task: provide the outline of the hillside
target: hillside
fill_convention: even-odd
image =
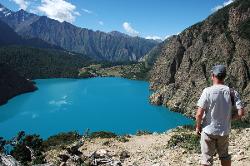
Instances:
[[[22,77],[15,71],[10,67],[1,63],[0,64],[0,105],[1,105],[7,102],[7,100],[19,94],[28,92],[35,91],[36,89],[35,85],[31,81],[27,80],[23,77]],[[0,62],[2,62],[1,60]]]
[[[12,68],[16,70],[20,75],[30,79],[47,78],[78,78],[79,70],[83,67],[90,64],[92,61],[88,57],[78,54],[65,51],[56,50],[48,49],[41,49],[28,47],[18,46],[8,46],[4,47],[0,47],[0,62],[7,64]]]
[[[250,25],[250,0],[236,0],[235,2],[221,9],[207,18],[207,19],[192,26],[186,29],[181,33],[168,39],[161,50],[150,74],[151,89],[155,91],[150,98],[152,103],[162,105],[169,107],[174,111],[180,112],[192,117],[194,117],[196,107],[196,103],[203,89],[204,88],[211,85],[210,76],[211,67],[217,64],[225,64],[228,70],[227,71],[228,75],[226,79],[226,83],[240,92],[241,95],[246,104],[246,110],[250,110]]]
[[[148,40],[143,38],[137,37],[131,37],[127,35],[117,32],[104,33],[104,32],[88,30],[89,29],[81,28],[77,27],[67,22],[63,22],[61,23],[57,21],[44,16],[39,16],[22,10],[14,12],[6,8],[0,4],[0,8],[3,10],[0,13],[0,19],[6,23],[12,28],[20,35],[26,38],[38,38],[43,40],[49,43],[63,48],[67,50],[87,55],[96,60],[103,60],[115,62],[116,61],[137,61],[155,46],[157,42],[153,40]]]

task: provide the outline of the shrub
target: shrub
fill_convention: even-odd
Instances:
[[[29,135],[25,136],[25,132],[21,131],[21,133],[20,131],[15,139],[16,141],[17,139],[17,144],[12,146],[14,147],[13,148],[10,153],[11,153],[11,155],[25,165],[31,162],[35,164],[40,164],[44,163],[44,155],[42,154],[44,149],[43,146],[43,141],[40,137],[39,135]],[[31,150],[28,148],[31,148],[34,153],[33,154],[35,158],[32,162],[31,154]]]
[[[13,149],[11,152],[11,154],[12,156],[23,164],[25,165],[29,162],[31,161],[31,153],[29,149],[23,144],[17,144]]]
[[[105,131],[100,131],[98,132],[94,132],[90,134],[90,138],[92,139],[93,138],[115,138],[118,136],[114,133]]]
[[[232,127],[233,129],[246,128],[250,128],[250,120],[248,119],[249,120],[245,120],[241,121],[241,120],[232,121]]]
[[[6,142],[3,137],[0,137],[0,153],[3,153],[5,144],[6,144]]]
[[[74,142],[80,138],[80,135],[76,132],[69,132],[65,133],[60,133],[56,135],[50,137],[46,140],[43,143],[44,148],[49,149],[53,148],[53,146],[61,146],[69,144]]]
[[[139,129],[136,133],[136,136],[148,135],[152,134],[152,132],[140,130]]]
[[[116,139],[120,142],[123,142],[124,143],[129,141],[129,139],[125,136],[121,136]]]
[[[197,135],[189,133],[181,133],[179,134],[173,135],[168,142],[168,147],[170,148],[177,147],[175,146],[181,147],[189,151],[193,151],[200,152],[200,148],[199,137]]]

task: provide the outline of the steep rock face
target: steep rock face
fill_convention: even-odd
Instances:
[[[9,25],[4,22],[0,20],[0,46],[14,45],[31,46],[31,47],[44,48],[61,49],[60,47],[50,44],[42,40],[37,38],[25,39],[18,35]]]
[[[137,37],[133,37],[123,34],[119,32],[114,32],[106,33],[98,31],[93,31],[88,29],[82,28],[77,27],[71,24],[66,22],[62,22],[62,23],[44,16],[39,16],[22,10],[15,12],[13,12],[5,8],[0,4],[1,11],[0,12],[0,19],[4,21],[20,35],[26,38],[38,38],[43,40],[51,44],[56,45],[67,50],[87,55],[96,60],[105,60],[114,62],[119,61],[137,61],[155,46],[159,42],[152,40],[148,40],[143,38]],[[4,14],[8,10],[9,14]]]
[[[6,103],[8,99],[9,99],[17,95],[22,93],[34,91],[37,89],[32,82],[27,80],[24,78],[20,76],[14,71],[4,64],[0,64],[0,105]]]
[[[180,35],[171,37],[166,41],[156,62],[151,72],[151,88],[155,91],[150,98],[152,103],[158,104],[162,104],[169,107],[174,111],[180,112],[192,117],[194,117],[196,107],[196,103],[203,89],[204,88],[211,85],[210,76],[211,67],[217,64],[226,64],[228,76],[225,81],[229,86],[234,88],[239,91],[247,106],[248,111],[250,108],[250,69],[250,34],[249,28],[250,16],[250,2],[247,0],[238,0],[215,13],[202,22],[198,23],[183,31]]]

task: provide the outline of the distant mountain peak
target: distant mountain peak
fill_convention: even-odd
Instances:
[[[9,15],[13,13],[13,12],[4,6],[0,3],[0,18],[3,17],[9,16]]]
[[[115,36],[129,37],[131,37],[126,34],[122,33],[118,31],[112,31],[108,33]]]

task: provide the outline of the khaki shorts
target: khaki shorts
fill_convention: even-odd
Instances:
[[[201,134],[201,141],[200,139],[201,147],[201,164],[204,165],[213,165],[213,156],[215,155],[216,151],[216,149],[220,159],[221,160],[231,160],[231,156],[228,153],[229,140],[229,136],[222,136],[206,134],[207,133],[203,132]]]

